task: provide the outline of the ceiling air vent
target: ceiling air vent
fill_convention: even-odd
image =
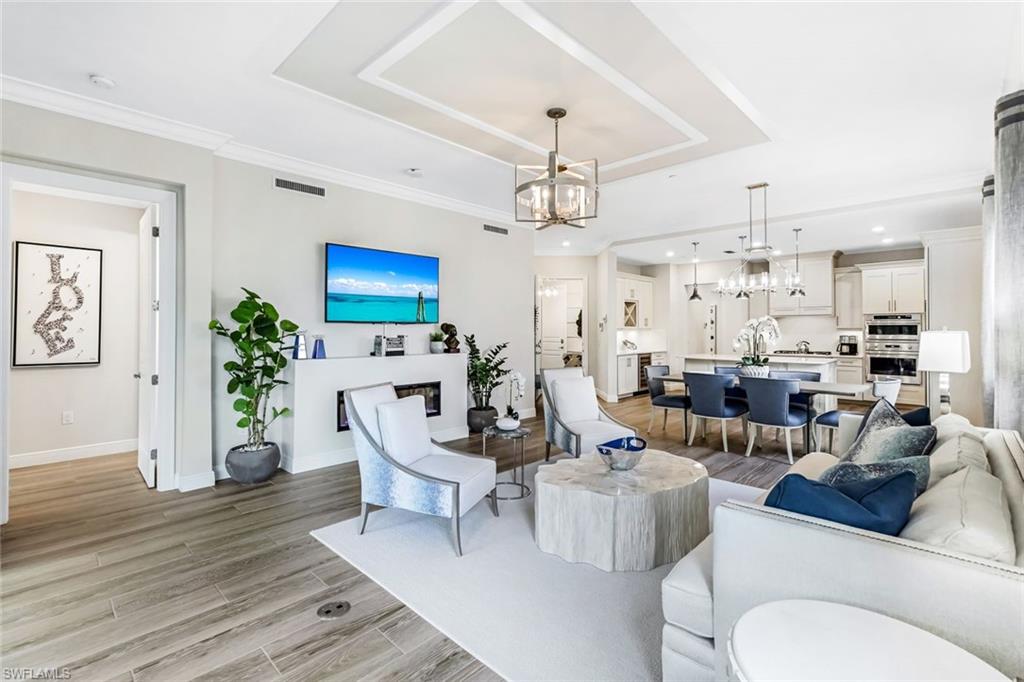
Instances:
[[[275,187],[279,188],[313,195],[321,197],[325,197],[325,188],[321,187],[297,182],[280,178],[275,178]]]
[[[484,230],[490,232],[503,235],[508,235],[509,231],[508,229],[496,226],[484,224],[483,227]]]

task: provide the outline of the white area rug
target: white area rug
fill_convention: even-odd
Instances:
[[[463,558],[456,557],[450,537],[449,520],[390,509],[372,512],[365,535],[358,536],[358,518],[313,531],[314,537],[341,556],[494,671],[508,680],[661,680],[660,653],[662,618],[660,582],[674,565],[668,564],[648,572],[608,573],[586,564],[573,564],[538,550],[533,539],[534,496],[521,501],[501,501],[499,519],[493,516],[485,499],[462,518]],[[728,499],[752,500],[764,491],[753,487],[712,479],[710,483],[710,507]],[[530,485],[538,464],[526,468]],[[510,494],[514,490],[504,485],[501,494]],[[510,480],[506,471],[498,479]]]

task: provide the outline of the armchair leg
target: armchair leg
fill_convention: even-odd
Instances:
[[[456,513],[452,518],[451,530],[457,556],[461,557],[462,555],[460,524],[460,518]]]
[[[497,493],[498,491],[496,487],[491,490],[490,495],[492,510],[494,516],[499,518],[498,497]]]
[[[364,502],[361,505],[361,521],[359,533],[360,535],[364,534],[366,527],[368,519],[369,513],[374,509],[375,505]]]
[[[549,461],[550,458],[551,444],[550,442],[546,442],[545,447],[545,461]]]

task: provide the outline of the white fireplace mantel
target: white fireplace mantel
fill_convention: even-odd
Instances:
[[[291,474],[357,460],[350,431],[337,432],[337,391],[388,382],[398,385],[441,381],[441,414],[427,419],[432,437],[441,442],[467,437],[468,433],[466,417],[467,405],[466,354],[454,354],[422,354],[386,357],[362,356],[290,361],[285,370],[284,404],[291,406],[293,415],[283,420],[281,445],[282,467]]]

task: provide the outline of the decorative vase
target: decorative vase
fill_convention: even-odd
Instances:
[[[445,349],[445,345],[443,341],[430,341],[430,353],[435,354],[439,354],[444,353]]]
[[[281,457],[278,445],[272,442],[266,442],[263,447],[255,450],[247,450],[245,445],[236,446],[230,449],[226,458],[226,469],[232,479],[243,484],[252,484],[264,482],[272,476],[279,466]]]
[[[467,412],[467,422],[471,433],[481,433],[484,428],[495,424],[498,416],[497,409],[488,405],[487,407],[471,407]]]
[[[495,425],[498,429],[505,431],[513,431],[520,427],[520,420],[512,417],[501,417],[496,420]]]
[[[770,371],[768,365],[741,365],[739,372],[740,376],[749,377],[768,378]]]

